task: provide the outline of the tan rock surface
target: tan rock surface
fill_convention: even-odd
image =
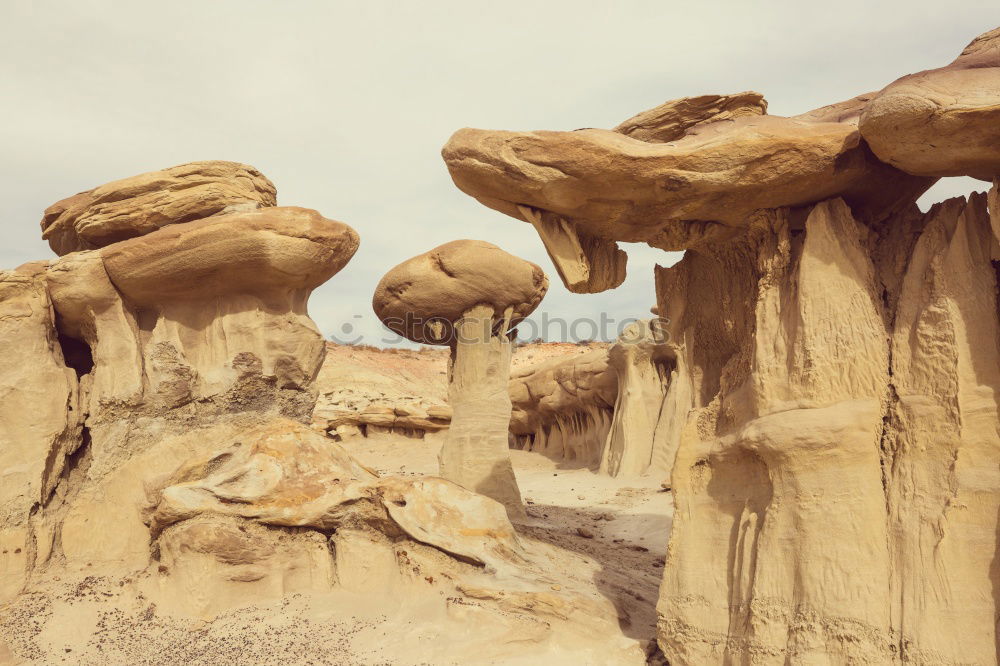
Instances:
[[[398,435],[420,437],[447,428],[451,418],[451,409],[447,404],[447,350],[437,348],[409,349],[383,349],[362,345],[341,345],[327,343],[325,360],[315,383],[319,394],[312,420],[313,426],[340,440],[356,436]]]
[[[67,466],[67,461],[81,445],[82,414],[79,398],[80,389],[76,372],[67,366],[52,321],[51,302],[45,288],[44,263],[38,262],[10,271],[0,271],[0,424],[0,605],[20,592],[35,554],[35,546],[29,521],[33,512],[51,496]]]
[[[558,224],[579,236],[688,250],[680,264],[657,270],[657,314],[668,321],[663,394],[649,462],[653,468],[674,456],[670,483],[676,507],[658,606],[658,641],[670,664],[738,663],[997,664],[997,575],[1000,429],[1000,324],[997,313],[997,192],[946,202],[923,214],[914,202],[934,176],[967,174],[997,182],[991,114],[997,32],[978,38],[954,64],[793,118],[751,116],[701,125],[698,110],[689,112],[693,130],[674,138],[670,113],[684,104],[666,105],[666,144],[641,142],[600,130],[525,133],[459,130],[442,153],[458,187],[487,205],[519,219]],[[563,277],[600,261],[552,256]],[[866,133],[880,116],[887,123],[876,136]],[[919,180],[878,161],[878,157],[925,179]]]
[[[751,114],[722,122],[703,123],[702,109],[695,108],[684,135],[667,143],[648,143],[610,130],[588,129],[571,132],[516,132],[464,129],[455,133],[441,152],[457,187],[485,205],[536,226],[568,289],[582,293],[616,287],[624,276],[624,258],[613,258],[615,241],[642,242],[666,250],[677,250],[733,235],[756,209],[810,204],[833,196],[843,196],[862,218],[878,219],[915,198],[933,181],[909,176],[876,160],[861,139],[855,114],[830,111],[793,118]],[[688,108],[685,99],[666,105],[677,113]]]
[[[925,176],[970,176],[989,181],[1000,171],[1000,40],[1000,27],[979,36],[950,65],[902,77],[879,92],[866,106],[860,120],[860,131],[876,155],[886,162],[909,173]]]
[[[996,645],[991,629],[996,601],[983,591],[993,587],[996,507],[1000,501],[1000,476],[985,461],[1000,445],[994,358],[997,354],[996,273],[988,258],[992,239],[983,195],[951,201],[923,215],[912,210],[872,230],[856,222],[841,201],[814,206],[797,241],[784,210],[761,214],[747,238],[690,257],[658,274],[659,309],[672,321],[672,339],[679,342],[681,379],[669,385],[685,388],[693,408],[682,422],[672,482],[677,509],[659,605],[661,644],[669,659],[684,663],[720,663],[767,654],[765,661],[820,660],[868,663],[995,663]],[[705,308],[725,295],[726,309]]]
[[[525,516],[508,452],[508,433],[511,411],[508,385],[515,325],[535,309],[548,289],[548,279],[538,266],[509,254],[494,245],[480,241],[456,240],[417,256],[391,269],[380,281],[373,297],[373,309],[388,328],[416,342],[450,345],[448,372],[448,402],[453,415],[440,456],[440,476],[501,502],[514,520]]]
[[[312,419],[313,426],[339,441],[357,437],[382,437],[397,436],[420,438],[448,429],[454,411],[448,404],[448,387],[447,370],[449,350],[427,346],[420,349],[380,348],[364,345],[341,345],[328,342],[325,360],[315,383],[319,395]],[[549,342],[518,343],[511,356],[512,388],[520,371],[529,372],[531,367],[551,360],[580,355],[596,349],[605,349],[608,344],[595,342],[584,344]],[[526,435],[534,430],[514,427],[526,413],[519,412],[515,401],[511,432]]]
[[[518,448],[539,453],[567,462],[592,467],[612,476],[634,477],[651,474],[661,479],[668,476],[676,448],[666,435],[673,421],[663,416],[664,397],[674,366],[674,350],[662,336],[664,332],[659,323],[640,321],[628,326],[614,345],[579,355],[560,357],[523,368],[512,376],[509,387],[513,408],[510,428]]]
[[[449,385],[448,402],[452,409],[452,419],[440,455],[440,475],[464,487],[497,500],[506,507],[512,519],[519,520],[525,516],[520,493],[509,456],[509,427],[512,408],[507,384],[510,373],[512,346],[504,324],[499,335],[493,334],[492,307],[480,304],[468,311],[468,316],[456,325],[456,343],[451,348],[448,369]]]
[[[146,234],[166,225],[186,222],[215,215],[275,205],[276,190],[272,183],[253,167],[233,162],[219,161],[204,161],[184,164],[115,181],[59,201],[46,209],[41,225],[44,237],[57,254],[61,255],[80,250],[95,249],[129,238]]]
[[[614,131],[648,143],[668,143],[682,138],[691,128],[705,124],[748,116],[766,115],[767,103],[761,94],[751,91],[729,95],[705,95],[671,100],[659,106],[641,113],[619,124]]]
[[[639,664],[644,650],[618,629],[618,610],[592,580],[598,564],[514,531],[503,505],[441,478],[375,475],[333,441],[304,424],[313,410],[315,378],[326,347],[305,310],[311,290],[339,270],[358,247],[354,231],[304,208],[273,208],[176,223],[143,236],[0,274],[2,425],[0,519],[0,629],[4,659],[34,663],[231,663],[235,653],[248,662],[333,660],[404,663],[418,655],[421,661],[530,663],[542,653],[577,663],[593,658],[608,664]],[[492,308],[480,333],[509,349],[510,313],[494,336]],[[421,418],[420,408],[401,405],[391,409],[392,417]],[[386,642],[384,631],[406,625],[408,635]],[[461,371],[475,390],[493,385]]]
[[[673,462],[673,456],[656,450],[665,445],[664,436],[658,436],[658,431],[667,427],[662,421],[661,413],[671,372],[674,367],[674,353],[665,334],[664,323],[659,320],[641,320],[627,327],[614,345],[609,349],[608,362],[617,379],[616,399],[607,441],[602,453],[600,470],[614,476],[636,476],[652,472],[666,477]]]
[[[549,359],[512,373],[509,390],[513,407],[510,428],[519,448],[545,455],[558,460],[596,467],[600,462],[612,419],[617,392],[617,377],[608,365],[608,352],[606,348],[597,348],[582,354]]]
[[[653,652],[656,617],[654,604],[662,573],[663,560],[672,513],[671,494],[661,490],[659,480],[614,478],[594,470],[530,451],[512,450],[510,456],[527,504],[528,522],[517,525],[519,537],[526,548],[539,541],[556,547],[562,555],[551,564],[563,568],[560,573],[574,578],[588,576],[617,611],[619,630],[601,636],[589,636],[582,646],[593,640],[606,640],[620,632]],[[399,437],[354,439],[344,444],[358,460],[383,474],[422,477],[436,473],[441,439],[412,440]],[[549,651],[543,658],[556,663],[570,655]],[[534,649],[526,657],[526,663],[536,663],[541,653]],[[582,658],[581,663],[589,663],[602,659],[600,652]],[[563,594],[568,585],[562,581],[553,581],[563,589],[550,591],[556,595]],[[581,528],[593,535],[589,538],[580,535]],[[655,657],[644,663],[662,664]]]
[[[287,413],[308,416],[313,400],[303,394],[323,363],[323,339],[305,311],[310,292],[345,266],[358,247],[357,234],[349,227],[304,208],[282,207],[214,217],[172,226],[92,252],[74,253],[53,263],[46,275],[61,333],[87,348],[96,363],[87,394],[88,410],[96,420],[103,404],[143,405],[145,410],[170,409],[200,399],[265,401],[269,396],[285,403]],[[239,384],[246,391],[243,397],[225,395]]]
[[[480,304],[489,305],[498,323],[507,318],[510,330],[533,311],[546,293],[548,282],[540,267],[509,254],[498,247],[484,241],[456,240],[408,260],[388,271],[376,287],[373,299],[373,310],[389,329],[410,340],[424,344],[449,344],[454,337],[453,326],[472,308]]]
[[[607,664],[641,664],[641,649],[618,631],[616,607],[598,591],[591,579],[599,565],[530,536],[516,535],[501,504],[434,477],[374,476],[332,441],[297,422],[244,413],[193,427],[188,423],[136,424],[147,438],[126,462],[103,473],[93,469],[63,489],[73,499],[58,548],[37,564],[33,584],[0,612],[0,626],[12,637],[11,652],[46,663],[70,652],[85,664],[103,654],[110,664],[197,657],[202,663],[223,664],[231,647],[227,633],[240,637],[239,652],[254,661],[315,659],[410,663],[414,660],[525,663],[547,652],[568,663],[595,657]],[[197,656],[185,651],[193,639],[201,646]],[[402,625],[407,636],[385,642]],[[23,622],[22,631],[6,631]],[[293,629],[304,622],[310,631]]]

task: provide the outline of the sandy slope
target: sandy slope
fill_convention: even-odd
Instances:
[[[595,581],[602,593],[616,605],[623,635],[642,641],[652,640],[655,632],[655,607],[673,512],[671,494],[662,489],[657,480],[612,478],[584,468],[568,466],[536,453],[512,450],[511,455],[522,494],[527,504],[530,522],[518,528],[528,535],[563,549],[586,556],[600,565]],[[382,473],[435,474],[437,467],[437,455],[443,435],[435,435],[422,440],[388,436],[349,440],[343,444],[358,460]]]

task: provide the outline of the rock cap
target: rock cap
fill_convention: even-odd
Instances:
[[[254,167],[230,161],[196,161],[111,182],[54,203],[45,210],[41,223],[42,235],[56,254],[63,255],[80,250],[97,249],[119,241],[147,234],[165,226],[232,212],[274,206],[276,202],[276,187]]]
[[[548,279],[539,266],[510,254],[495,245],[482,241],[464,239],[449,242],[399,264],[388,272],[377,285],[372,302],[374,311],[389,329],[415,342],[426,344],[450,344],[454,336],[454,324],[475,306],[484,305],[491,307],[497,324],[508,318],[507,330],[512,329],[535,309],[547,291]]]

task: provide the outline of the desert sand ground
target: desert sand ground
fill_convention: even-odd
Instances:
[[[521,492],[527,507],[529,522],[518,528],[527,535],[592,559],[601,566],[596,581],[599,589],[617,606],[622,633],[643,643],[654,639],[656,619],[655,607],[673,512],[672,496],[658,480],[649,478],[632,479],[614,478],[549,458],[538,453],[512,450],[511,455]],[[443,435],[420,439],[386,436],[345,440],[344,445],[358,460],[382,474],[393,473],[414,475],[436,474],[438,452]]]
[[[215,665],[272,663],[276,654],[288,665],[587,664],[586,658],[551,650],[526,657],[524,648],[510,642],[510,628],[492,625],[496,617],[472,605],[452,604],[446,614],[437,598],[408,594],[393,598],[364,589],[337,589],[327,596],[294,595],[225,612],[211,621],[174,616],[153,604],[143,593],[142,581],[84,574],[69,579],[55,579],[20,598],[0,615],[0,664],[180,664]],[[671,495],[654,479],[615,479],[557,462],[536,453],[510,451],[529,515],[528,522],[517,527],[522,533],[580,558],[573,575],[592,576],[597,587],[617,608],[621,633],[649,653],[654,649],[656,599],[672,517]],[[342,444],[364,464],[384,474],[422,475],[436,473],[441,434],[418,439],[392,435],[349,439]],[[530,641],[533,627],[518,628],[518,637]],[[661,663],[655,655],[649,663]]]

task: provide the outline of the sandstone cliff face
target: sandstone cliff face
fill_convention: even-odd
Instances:
[[[699,360],[695,345],[685,351],[688,365],[722,365],[712,386],[691,377],[694,409],[687,414],[673,478],[677,510],[659,608],[664,648],[687,664],[747,659],[764,664],[788,658],[876,663],[993,663],[996,658],[993,587],[1000,477],[992,458],[1000,445],[1000,422],[997,417],[997,287],[989,249],[995,246],[983,195],[941,203],[925,215],[909,210],[874,230],[858,224],[842,201],[824,202],[810,210],[801,233],[789,232],[789,213],[779,210],[760,217],[754,240],[691,257],[657,275],[662,306],[676,312],[709,296],[688,279],[693,271],[709,263],[745,278],[740,310],[751,315],[723,358]],[[690,341],[704,334],[714,320],[678,312],[674,334]],[[715,554],[718,575],[707,576],[701,565]],[[716,330],[723,331],[724,319],[714,318]]]
[[[1000,641],[997,636],[1000,475],[998,272],[998,190],[941,203],[924,214],[912,203],[934,175],[997,177],[997,144],[988,125],[1000,81],[996,68],[997,30],[979,37],[951,66],[902,79],[885,89],[799,116],[760,123],[751,114],[731,122],[702,124],[697,107],[678,102],[665,108],[693,108],[692,130],[666,148],[630,143],[603,133],[517,133],[462,130],[443,151],[458,187],[505,213],[524,219],[505,202],[518,202],[611,242],[641,240],[658,247],[688,249],[680,264],[657,270],[657,312],[668,322],[670,375],[663,401],[662,451],[676,451],[671,478],[676,509],[658,607],[660,645],[672,664],[906,663],[935,664],[999,663]],[[853,181],[851,154],[824,151],[835,123],[844,143],[863,154],[866,174]],[[646,177],[665,183],[676,159],[693,170],[679,186],[648,193]],[[810,160],[827,156],[845,170],[837,177],[811,180]],[[735,164],[748,160],[699,191],[702,164]],[[765,181],[767,201],[753,193]],[[765,175],[752,166],[772,163]],[[685,192],[699,196],[688,206]]]
[[[510,428],[516,447],[558,459],[590,466],[599,465],[610,425],[617,391],[616,377],[609,368],[606,349],[594,349],[582,354],[550,359],[512,373],[509,390],[513,407]]]
[[[45,264],[40,262],[0,273],[0,343],[4,360],[4,370],[0,378],[0,530],[0,602],[10,598],[20,591],[34,555],[34,543],[28,520],[34,509],[50,496],[66,466],[67,460],[82,444],[82,414],[77,374],[66,363],[52,323],[52,305],[45,287]]]
[[[667,479],[673,454],[662,449],[671,445],[666,437],[668,422],[663,413],[664,396],[673,365],[673,352],[664,338],[658,322],[637,321],[628,327],[614,345],[578,355],[552,359],[523,369],[512,377],[509,388],[513,407],[510,429],[517,447],[569,462],[592,467],[612,476],[634,477],[653,474]]]

